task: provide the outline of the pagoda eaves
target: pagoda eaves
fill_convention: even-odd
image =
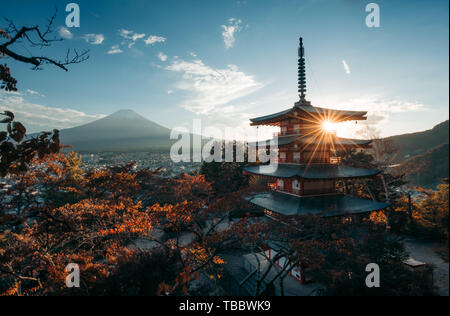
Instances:
[[[328,217],[343,216],[351,214],[360,214],[379,210],[388,207],[387,203],[374,201],[340,194],[313,196],[298,197],[277,192],[270,191],[261,193],[251,196],[247,196],[246,199],[253,204],[265,209],[278,215],[289,216],[316,215],[322,217]]]
[[[319,122],[326,119],[332,120],[334,122],[342,122],[352,120],[367,120],[367,111],[358,111],[340,110],[317,107],[310,105],[300,105],[296,104],[294,107],[280,112],[260,117],[250,119],[252,126],[262,125],[279,126],[282,121],[288,119],[298,119],[300,120],[305,119],[309,120],[313,119]]]
[[[244,167],[243,170],[248,173],[269,177],[280,178],[297,178],[311,180],[327,180],[332,179],[336,180],[343,179],[351,179],[372,177],[378,175],[381,171],[370,169],[349,167],[335,164],[311,164],[309,165],[305,164],[301,165],[293,164],[278,164],[275,169],[272,165],[267,165]]]

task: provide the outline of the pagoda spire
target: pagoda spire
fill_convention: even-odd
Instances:
[[[304,102],[305,100],[306,86],[305,65],[304,50],[303,44],[303,40],[300,36],[300,43],[298,53],[298,58],[299,56],[298,63],[298,89],[300,100],[300,102]]]

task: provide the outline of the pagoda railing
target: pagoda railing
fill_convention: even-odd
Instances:
[[[341,162],[341,157],[330,157],[330,163],[333,164],[340,164]]]
[[[275,183],[271,184],[269,184],[269,189],[272,191],[274,191],[289,194],[299,196],[301,195],[301,193],[300,189],[293,189],[289,190],[283,186],[284,187],[279,186]]]
[[[296,159],[298,158],[294,159],[280,158],[278,160],[279,163],[284,163],[297,164],[301,164],[301,159]]]

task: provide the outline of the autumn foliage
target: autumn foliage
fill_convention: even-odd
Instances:
[[[231,199],[213,199],[211,186],[204,177],[183,175],[173,179],[159,177],[156,172],[149,170],[135,171],[132,164],[100,170],[82,170],[78,154],[71,153],[66,155],[59,153],[33,158],[28,170],[20,174],[13,175],[16,184],[6,193],[11,197],[0,220],[2,229],[0,244],[0,289],[4,294],[27,295],[82,295],[115,293],[110,289],[99,285],[112,285],[122,278],[123,271],[131,269],[132,261],[140,262],[149,269],[163,269],[157,266],[162,261],[170,261],[170,272],[161,275],[157,286],[144,286],[138,289],[124,289],[124,294],[138,293],[147,295],[187,293],[190,281],[198,280],[200,272],[216,273],[213,267],[225,263],[218,254],[224,249],[236,246],[245,224],[241,222],[229,225],[229,212],[235,208]],[[82,283],[80,288],[70,289],[65,286],[65,266],[70,263],[80,264]],[[13,212],[20,205],[20,212]]]
[[[315,216],[292,216],[252,217],[251,208],[242,197],[262,189],[256,185],[248,184],[244,177],[238,179],[236,185],[221,189],[226,182],[233,182],[234,176],[223,181],[208,168],[202,168],[206,174],[194,175],[183,174],[173,178],[161,177],[156,170],[138,170],[133,162],[127,164],[94,170],[85,168],[79,154],[47,150],[39,152],[39,148],[53,148],[56,143],[44,137],[45,146],[34,149],[23,163],[26,168],[19,168],[21,155],[5,169],[12,184],[0,194],[0,293],[4,295],[192,295],[198,293],[211,295],[228,294],[219,286],[224,278],[225,255],[236,251],[242,254],[261,254],[268,262],[267,269],[259,273],[254,295],[262,294],[263,283],[272,286],[287,277],[294,267],[299,267],[317,283],[326,285],[316,294],[341,295],[374,295],[433,294],[430,286],[406,270],[402,262],[406,257],[403,247],[385,231],[384,214],[370,214],[366,216],[349,216],[325,219]],[[441,210],[439,206],[446,195],[430,193],[430,199],[422,202],[421,208],[428,211],[413,214],[430,223],[441,222]],[[364,287],[365,264],[378,261],[384,271],[383,282],[390,285],[379,290]],[[65,282],[67,274],[65,268],[71,262],[80,266],[81,283],[79,288],[67,288]],[[347,188],[358,196],[387,194],[373,182],[369,190],[361,184]],[[21,138],[11,138],[22,129],[13,124],[14,117],[7,114],[8,135],[4,142],[22,142]],[[268,258],[266,252],[274,241],[284,249],[274,258]],[[239,165],[230,165],[232,175],[238,177]],[[286,263],[281,269],[275,264],[283,257]],[[14,144],[14,149],[23,152],[25,147]],[[235,219],[236,210],[242,215]],[[268,277],[275,270],[275,277]],[[394,205],[402,205],[396,199]],[[387,178],[391,184],[396,180]]]

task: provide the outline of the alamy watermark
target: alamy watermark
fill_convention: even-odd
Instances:
[[[366,5],[365,11],[369,13],[366,17],[365,23],[368,28],[379,28],[380,26],[380,8],[378,4],[376,3],[370,3]]]
[[[368,288],[374,288],[372,287],[379,288],[380,286],[380,268],[378,264],[374,263],[371,263],[367,265],[365,270],[366,272],[370,272],[367,276],[365,281]]]
[[[78,28],[80,27],[80,8],[78,4],[76,3],[70,3],[66,5],[65,11],[70,13],[66,16],[65,25],[69,28],[75,27]]]
[[[65,279],[65,283],[68,288],[70,288],[74,287],[79,288],[80,286],[80,272],[79,265],[75,263],[69,263],[65,268],[65,272],[69,273],[66,277]]]
[[[209,126],[202,129],[201,119],[193,119],[192,132],[184,127],[177,127],[171,130],[170,139],[177,140],[171,147],[170,154],[171,160],[176,163],[181,162],[254,162],[269,163],[274,166],[278,164],[278,157],[277,153],[278,147],[278,135],[275,133],[271,140],[267,141],[261,141],[249,142],[248,139],[259,139],[258,131],[244,135],[240,135],[238,142],[234,140],[236,135],[235,128],[228,127],[221,129],[217,127]]]

